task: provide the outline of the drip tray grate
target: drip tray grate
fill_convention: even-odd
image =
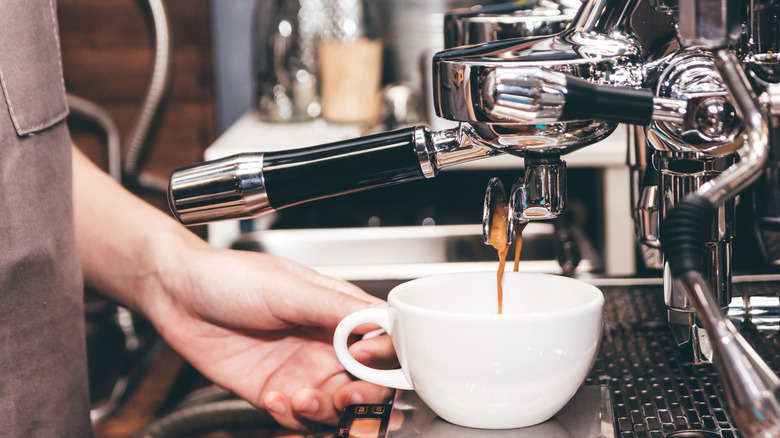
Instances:
[[[694,366],[683,361],[676,349],[666,318],[662,286],[601,287],[606,299],[605,329],[599,356],[585,384],[607,384],[611,390],[615,419],[615,435],[622,438],[637,437],[662,438],[673,432],[696,429],[714,432],[724,438],[741,437],[730,411],[714,365]],[[780,368],[780,344],[776,338],[757,332],[752,326],[743,326],[742,333],[776,373]],[[780,283],[757,282],[734,284],[734,296],[748,292],[780,290]]]

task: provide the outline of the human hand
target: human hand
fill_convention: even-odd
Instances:
[[[354,403],[381,403],[390,396],[391,390],[361,381],[353,381],[336,358],[332,344],[333,330],[343,317],[361,308],[384,305],[383,301],[367,294],[352,284],[322,275],[297,263],[265,254],[213,249],[205,246],[196,249],[188,248],[186,257],[172,256],[178,269],[164,269],[165,288],[144,311],[167,342],[209,379],[268,412],[283,426],[296,429],[306,428],[308,422],[335,424],[343,406]],[[395,356],[388,336],[381,337],[355,343],[350,349],[359,361],[385,361]]]
[[[86,284],[106,297],[146,316],[168,343],[215,383],[266,409],[282,424],[289,427],[302,428],[305,421],[335,423],[338,411],[353,397],[352,401],[379,402],[390,396],[390,390],[351,379],[337,360],[332,345],[332,332],[339,321],[348,314],[361,308],[384,304],[354,286],[319,274],[296,263],[262,254],[214,249],[165,214],[130,194],[97,167],[74,146],[73,151],[73,201],[75,233]],[[359,342],[351,347],[357,358],[393,357],[391,344],[386,338]]]

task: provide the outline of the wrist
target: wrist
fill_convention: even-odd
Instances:
[[[143,282],[133,304],[136,310],[156,325],[165,318],[178,303],[181,292],[186,289],[189,276],[186,271],[190,264],[190,260],[211,249],[207,243],[185,229],[181,228],[157,233],[151,233],[148,237],[145,251],[149,264],[146,268],[143,277]]]

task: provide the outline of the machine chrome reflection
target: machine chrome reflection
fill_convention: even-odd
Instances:
[[[533,2],[525,2],[501,3],[494,5],[456,9],[445,14],[444,25],[445,47],[450,48],[512,38],[526,38],[535,36],[556,34],[566,29],[582,4],[578,1],[564,0],[560,1],[545,0]]]

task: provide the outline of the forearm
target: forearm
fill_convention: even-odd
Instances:
[[[162,279],[169,264],[165,263],[177,249],[189,247],[205,247],[205,243],[167,215],[131,194],[98,168],[74,146],[73,151],[73,192],[76,239],[87,286],[113,300],[143,313],[142,296],[158,292],[163,288]]]

